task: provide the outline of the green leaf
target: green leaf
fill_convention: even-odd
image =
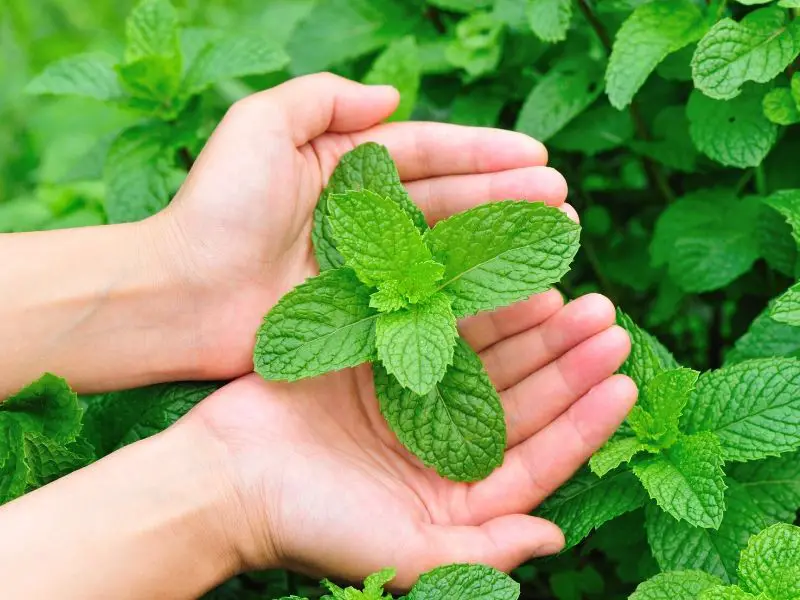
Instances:
[[[717,586],[703,591],[699,597],[699,600],[766,600],[763,598],[758,598],[742,590],[736,586]]]
[[[662,509],[678,520],[684,520],[697,527],[717,529],[722,521],[725,508],[724,495],[725,486],[722,469],[723,457],[719,441],[712,433],[700,433],[682,439],[655,457],[645,459],[634,466],[633,470],[649,494]]]
[[[502,54],[502,23],[496,20],[492,14],[487,12],[476,12],[458,22],[455,30],[456,36],[449,43],[445,50],[445,56],[449,63],[466,71],[469,79],[475,79],[492,72],[498,67]]]
[[[619,111],[608,105],[603,105],[588,110],[574,119],[548,141],[548,146],[566,151],[579,152],[591,156],[617,148],[626,144],[633,136],[633,125],[629,113]]]
[[[115,61],[111,56],[100,54],[81,54],[64,58],[51,64],[27,85],[26,92],[30,94],[44,94],[84,96],[101,100],[112,100],[120,97],[123,93],[114,70]]]
[[[600,479],[587,469],[583,469],[542,503],[535,514],[558,525],[564,533],[566,540],[566,549],[576,545],[594,530],[608,521],[643,506],[648,499],[645,491],[630,471],[617,471]]]
[[[426,395],[442,380],[448,367],[453,361],[453,356],[457,335],[456,320],[451,308],[449,299],[442,293],[437,293],[421,303],[412,305],[408,308],[389,313],[382,314],[377,318],[376,333],[377,355],[388,372],[396,378],[401,385],[419,395]]]
[[[392,568],[385,568],[378,572],[370,575],[364,580],[364,588],[363,592],[368,600],[381,600],[384,598],[383,589],[389,582],[395,578],[396,574],[396,570]]]
[[[798,245],[793,236],[792,228],[778,211],[766,203],[767,199],[761,199],[764,204],[756,230],[759,238],[760,250],[762,256],[771,268],[789,277],[795,277],[795,266],[798,262]]]
[[[774,7],[757,10],[749,14],[739,23],[728,18],[718,21],[699,43],[692,61],[692,70],[695,87],[709,97],[722,100],[734,98],[741,92],[741,86],[748,81],[763,83],[769,82],[785,69],[800,52],[800,26],[793,22],[786,24],[786,12]]]
[[[572,0],[527,0],[527,18],[531,29],[536,36],[544,41],[553,43],[564,41],[567,37],[572,17]]]
[[[344,260],[337,250],[328,218],[328,197],[332,194],[342,194],[352,190],[367,190],[391,199],[401,207],[411,219],[420,232],[426,231],[428,227],[424,216],[417,206],[411,201],[401,181],[400,177],[387,149],[383,146],[371,142],[360,145],[342,156],[318,202],[314,215],[314,225],[312,236],[316,255],[322,271],[344,265]]]
[[[640,584],[628,600],[696,600],[699,594],[703,591],[719,584],[719,579],[702,571],[676,571],[678,572],[662,573]]]
[[[770,519],[774,521],[794,522],[800,505],[800,453],[796,452],[762,460],[731,465],[730,475],[757,505],[759,510]]]
[[[122,447],[160,432],[174,423],[198,403],[222,386],[219,382],[183,382],[160,384],[94,396],[88,403],[84,420],[84,436],[94,447],[99,458]]]
[[[406,389],[379,364],[373,364],[376,394],[380,402],[381,411],[402,444],[418,457],[427,466],[435,468],[440,475],[456,481],[474,481],[483,479],[502,463],[506,444],[506,433],[503,409],[496,391],[488,377],[478,356],[459,338],[454,349],[453,363],[440,383],[426,395],[418,395]]]
[[[486,310],[490,310],[513,303],[548,289],[566,273],[578,249],[580,228],[558,209],[541,204],[522,201],[503,201],[481,205],[441,221],[425,235],[425,240],[436,261],[445,265],[445,271],[441,288],[451,299],[454,312],[458,318]]]
[[[27,432],[38,433],[56,442],[64,444],[75,440],[81,430],[82,410],[79,405],[77,396],[64,379],[46,372],[39,378],[0,404],[0,416],[5,415],[14,420]]]
[[[237,34],[213,42],[205,47],[191,64],[181,86],[183,95],[188,96],[201,92],[214,83],[224,80],[279,71],[289,63],[289,57],[282,49],[275,47],[271,40],[262,35],[246,34]]]
[[[800,247],[800,190],[781,190],[773,194],[764,200],[767,205],[772,207],[785,217],[786,221],[790,226],[795,240]]]
[[[628,437],[626,438],[612,439],[597,451],[590,459],[589,464],[591,471],[599,477],[604,476],[621,465],[629,462],[635,455],[648,449],[647,445],[644,444],[635,437]]]
[[[800,110],[789,88],[780,87],[771,90],[764,96],[763,103],[763,108],[765,116],[772,122],[781,125],[788,126],[800,122]]]
[[[520,595],[520,585],[504,573],[485,565],[475,564],[454,564],[436,568],[422,575],[407,596],[407,600],[444,600],[456,598],[460,600],[517,600]]]
[[[181,83],[182,65],[172,57],[156,56],[147,56],[116,67],[122,85],[126,92],[132,97],[127,103],[132,107],[138,110],[161,117],[166,120],[176,116],[178,107],[174,100],[178,94]]]
[[[782,571],[796,569],[800,562],[800,527],[784,524],[776,524],[753,536],[742,554],[739,566],[740,587],[754,594],[764,593],[769,597],[778,600],[796,598],[785,593],[791,583],[782,577]],[[800,590],[793,586],[795,592]]]
[[[29,469],[27,485],[28,490],[38,488],[87,465],[94,459],[93,447],[84,442],[73,442],[68,445],[63,445],[43,435],[33,432],[24,432],[23,437],[23,447],[26,463]]]
[[[23,494],[27,487],[30,470],[25,460],[23,442],[23,430],[19,422],[0,412],[0,505],[16,498]]]
[[[690,369],[682,368],[660,372],[650,379],[642,390],[640,400],[628,416],[628,421],[636,434],[638,439],[649,447],[668,448],[676,442],[680,434],[678,426],[681,413],[698,378],[699,373]]]
[[[770,316],[776,321],[794,326],[800,326],[800,282],[791,287],[783,294],[776,299],[770,310]]]
[[[637,153],[650,158],[672,169],[690,173],[696,171],[698,154],[690,135],[690,126],[684,105],[678,106],[668,106],[659,112],[653,124],[653,140],[633,140],[629,146]]]
[[[476,10],[488,8],[492,5],[493,0],[427,0],[427,3],[433,6],[449,11],[465,13],[470,13]]]
[[[612,105],[621,110],[631,103],[633,97],[656,67],[668,55],[701,38],[706,30],[705,20],[697,6],[689,0],[663,0],[638,6],[620,28],[616,36],[606,73],[606,92]]]
[[[671,369],[675,369],[679,366],[667,349],[653,336],[636,325],[631,318],[620,309],[617,309],[617,324],[627,331],[631,339],[631,351],[626,361],[620,368],[619,372],[630,377],[636,384],[639,389],[644,389],[648,382],[661,372]]]
[[[732,193],[722,190],[699,190],[672,203],[661,214],[656,225],[650,249],[653,266],[657,267],[667,263],[670,278],[685,292],[704,292],[722,288],[749,270],[760,255],[760,245],[755,230],[761,210],[760,200],[754,198],[736,199]]]
[[[544,142],[560,131],[594,102],[602,91],[603,66],[582,56],[580,59],[572,57],[556,63],[534,86],[527,97],[518,116],[515,129]]]
[[[168,0],[141,0],[130,13],[126,22],[126,31],[127,43],[124,60],[128,63],[144,58],[155,56],[171,57],[180,55],[178,35],[178,20],[176,11]]]
[[[493,127],[497,125],[500,114],[507,100],[503,93],[488,86],[476,86],[457,96],[453,102],[449,119],[452,123],[483,127]]]
[[[800,356],[800,328],[784,324],[773,320],[769,315],[769,309],[765,309],[751,324],[748,330],[735,344],[733,349],[725,356],[725,365],[739,363],[749,359],[787,356]]]
[[[400,104],[389,120],[394,121],[400,121],[409,119],[416,103],[421,81],[421,65],[418,46],[414,37],[407,36],[390,44],[376,59],[370,70],[364,78],[363,82],[372,85],[382,84],[394,86],[400,93]]]
[[[375,329],[378,313],[369,306],[370,290],[359,281],[352,270],[346,268],[327,271],[303,283],[284,296],[267,314],[257,334],[254,355],[255,371],[266,379],[292,381],[358,365],[371,359],[375,352]]]
[[[687,433],[714,431],[720,441],[724,458],[730,461],[747,461],[787,452],[800,446],[800,397],[796,393],[800,380],[800,360],[774,358],[747,361],[702,374],[683,414],[682,427]]]

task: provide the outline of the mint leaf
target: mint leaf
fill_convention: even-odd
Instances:
[[[781,87],[770,90],[764,97],[763,102],[763,108],[765,116],[772,122],[781,125],[791,125],[800,122],[800,109],[790,89]],[[794,77],[799,81],[798,77]]]
[[[664,0],[638,6],[617,31],[606,74],[606,92],[612,105],[619,109],[625,108],[658,64],[668,55],[701,38],[706,30],[704,18],[697,6],[689,0]]]
[[[770,310],[770,316],[776,321],[794,326],[800,326],[800,284],[796,284],[776,299]]]
[[[455,598],[462,600],[517,600],[520,595],[520,586],[506,574],[485,565],[475,564],[455,564],[436,568],[423,574],[408,594],[407,600],[443,600]]]
[[[454,313],[460,317],[510,304],[546,290],[566,273],[578,249],[580,227],[557,209],[543,204],[520,201],[504,201],[482,205],[441,221],[425,235],[425,240],[436,261],[445,265],[445,271],[440,288],[451,298]]]
[[[647,494],[631,472],[627,471],[619,471],[612,473],[601,479],[586,469],[582,469],[573,478],[563,485],[540,505],[535,514],[556,524],[562,529],[566,539],[566,549],[576,545],[594,530],[608,521],[643,506],[647,500]]]
[[[449,299],[442,293],[437,293],[421,303],[413,305],[406,309],[380,315],[377,320],[376,333],[377,356],[390,375],[394,376],[402,386],[419,395],[428,394],[436,384],[442,380],[448,367],[453,361],[453,356],[457,335],[456,320],[451,308]]]
[[[783,215],[792,230],[795,241],[800,245],[800,190],[781,190],[764,199],[765,203]]]
[[[690,123],[690,134],[697,148],[704,154],[722,165],[740,168],[758,166],[773,147],[777,139],[778,126],[768,120],[762,110],[764,90],[757,87],[748,87],[732,100],[724,101],[714,100],[705,96],[696,90],[692,92],[687,108],[687,113]]]
[[[455,38],[450,41],[445,49],[445,57],[452,66],[463,69],[467,73],[468,79],[475,79],[495,70],[500,62],[502,51],[502,25],[490,12],[475,12],[458,22],[455,29]]]
[[[711,98],[720,99],[729,99],[739,95],[743,82],[750,81],[764,83],[769,82],[786,68],[800,52],[800,27],[795,23],[786,24],[786,12],[777,8],[772,7],[757,10],[749,14],[739,23],[727,18],[718,21],[699,43],[692,61],[692,70],[695,87]]]
[[[177,12],[168,0],[141,0],[130,13],[126,22],[126,32],[127,44],[125,54],[125,63],[130,63],[142,58],[157,56],[169,57],[179,55],[178,26]]]
[[[456,481],[474,481],[483,479],[502,463],[506,442],[506,433],[503,409],[496,391],[488,377],[479,358],[463,340],[458,339],[454,350],[453,363],[442,380],[427,395],[418,395],[406,389],[379,364],[373,365],[376,394],[379,400],[382,413],[402,444],[418,457],[427,466],[435,468],[440,475]]]
[[[51,64],[27,85],[26,92],[32,94],[74,95],[88,97],[100,100],[112,100],[121,97],[123,92],[113,68],[115,60],[107,55],[92,53],[67,57]]]
[[[761,198],[764,205],[757,228],[761,255],[771,268],[789,277],[794,277],[796,265],[798,261],[798,246],[793,236],[792,229],[780,213],[765,201],[769,199]]]
[[[653,124],[653,140],[633,140],[630,147],[637,153],[648,157],[672,169],[690,173],[696,171],[698,154],[689,132],[689,122],[686,112],[685,106],[668,106],[658,113]]]
[[[549,140],[548,146],[562,150],[573,152],[579,152],[591,156],[617,148],[626,144],[633,136],[633,125],[630,116],[627,112],[619,111],[608,105],[603,105],[589,109],[574,119]]]
[[[170,56],[155,56],[142,57],[134,61],[120,65],[116,67],[122,87],[132,98],[128,100],[128,104],[135,109],[161,117],[166,120],[175,117],[178,109],[173,105],[173,100],[178,94],[181,83],[181,77],[182,67],[180,61]]]
[[[394,121],[400,121],[409,119],[416,103],[421,81],[421,64],[418,47],[415,38],[411,36],[407,36],[390,44],[376,59],[363,81],[367,84],[373,85],[377,84],[392,85],[400,92],[400,104],[389,120]]]
[[[255,371],[266,379],[292,381],[358,365],[371,359],[375,352],[375,329],[378,313],[369,306],[370,289],[363,285],[351,269],[335,269],[310,279],[285,295],[267,314],[257,334],[254,356]]]
[[[93,396],[89,401],[84,419],[84,435],[96,450],[98,457],[104,456],[124,446],[153,435],[170,426],[197,404],[219,388],[222,384],[215,382],[182,382],[161,384]]]
[[[77,396],[64,379],[48,373],[45,374],[0,404],[0,418],[4,415],[14,420],[27,432],[38,433],[58,443],[66,443],[74,441],[80,432],[83,411],[79,405]]]
[[[640,584],[628,600],[696,600],[699,594],[703,591],[719,584],[719,579],[702,571],[677,571],[679,572],[662,573]]]
[[[769,308],[758,316],[751,324],[747,332],[735,343],[734,347],[726,356],[725,365],[742,362],[749,359],[785,356],[800,356],[800,328],[777,322],[769,316]]]
[[[289,63],[289,57],[282,49],[275,47],[271,40],[262,35],[238,34],[212,42],[201,51],[190,65],[181,87],[181,93],[187,96],[199,93],[211,85],[223,80],[279,71]]]
[[[647,445],[644,444],[635,437],[628,437],[626,438],[612,439],[597,451],[590,459],[589,464],[591,471],[599,477],[604,476],[621,465],[629,462],[635,455],[648,449]]]
[[[676,442],[680,434],[678,426],[681,413],[698,378],[699,373],[690,369],[683,368],[660,372],[649,380],[643,390],[640,400],[628,416],[628,421],[639,440],[651,447],[667,448]]]
[[[699,600],[764,600],[763,597],[758,598],[742,590],[736,586],[717,586],[703,591],[699,597]]]
[[[731,465],[730,475],[738,483],[738,487],[744,489],[763,514],[773,521],[793,522],[800,507],[800,453],[795,452],[758,461]]]
[[[527,7],[527,20],[532,31],[541,40],[552,43],[564,41],[567,37],[572,17],[572,0],[528,0]]]
[[[389,198],[366,190],[330,195],[328,201],[329,220],[337,249],[345,259],[346,264],[354,270],[359,279],[367,285],[373,286],[390,282],[411,302],[419,302],[434,292],[436,282],[441,279],[443,270],[440,265],[433,264],[431,253],[412,221],[399,205]]]
[[[23,449],[26,463],[29,470],[27,481],[27,490],[31,490],[45,485],[90,463],[94,458],[93,448],[87,443],[81,440],[69,444],[65,446],[43,435],[32,432],[24,432],[23,437]]]
[[[387,568],[370,575],[364,581],[364,588],[363,593],[367,600],[381,600],[384,598],[383,589],[396,575],[396,570],[392,568]]]
[[[678,364],[666,348],[655,338],[650,334],[637,326],[630,317],[618,308],[617,313],[617,324],[627,331],[631,339],[631,352],[619,372],[628,376],[635,382],[638,388],[642,390],[650,380],[660,373],[667,370],[677,368]]]
[[[747,461],[787,452],[800,446],[800,397],[795,393],[800,381],[800,360],[773,358],[747,361],[703,374],[698,381],[695,391],[690,397],[682,418],[682,428],[689,433],[710,431],[715,433],[720,441],[724,458],[730,461]]]
[[[16,498],[23,494],[27,488],[29,473],[29,468],[26,462],[23,444],[23,430],[21,425],[14,419],[3,413],[0,413],[0,505]]]
[[[318,202],[314,215],[314,225],[312,236],[316,255],[322,271],[344,265],[343,257],[338,253],[328,217],[327,201],[330,194],[342,194],[352,190],[367,190],[391,199],[399,205],[412,220],[419,231],[424,232],[428,227],[423,214],[408,196],[393,161],[385,147],[378,144],[369,142],[361,145],[342,156]]]
[[[645,459],[633,467],[634,472],[650,495],[662,509],[678,520],[684,520],[697,527],[718,528],[722,520],[725,508],[724,497],[725,486],[722,469],[723,457],[719,441],[712,433],[700,433],[682,439],[656,457]]]
[[[557,63],[539,80],[530,92],[521,109],[515,126],[516,130],[542,141],[546,141],[557,133],[592,104],[602,92],[602,84],[603,70],[601,65],[584,57],[572,57]]]
[[[797,568],[800,563],[800,528],[787,524],[776,524],[753,536],[741,556],[739,567],[740,587],[756,595],[762,593],[777,600],[789,599],[797,596],[786,594],[791,583],[782,577],[784,571]],[[798,591],[796,586],[793,591]]]
[[[480,9],[489,8],[492,4],[494,0],[427,0],[427,3],[431,5],[445,10],[457,12],[468,13]]]

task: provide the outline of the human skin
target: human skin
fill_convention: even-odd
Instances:
[[[79,391],[92,392],[177,379],[238,379],[206,399],[174,426],[0,508],[0,578],[6,598],[193,598],[241,569],[280,567],[355,580],[386,565],[399,570],[395,586],[408,587],[422,571],[447,562],[481,562],[508,570],[527,559],[555,552],[564,544],[558,527],[527,514],[571,475],[614,432],[636,400],[636,388],[628,378],[613,374],[630,351],[626,333],[614,324],[614,306],[600,295],[589,295],[565,305],[555,290],[460,323],[461,334],[480,354],[506,409],[509,441],[504,464],[482,483],[462,484],[441,479],[400,447],[378,411],[368,365],[290,384],[264,381],[251,373],[254,333],[263,315],[282,295],[317,270],[310,242],[311,217],[317,197],[341,155],[365,140],[386,144],[409,191],[432,223],[476,204],[504,198],[543,200],[578,218],[567,204],[564,178],[545,166],[546,152],[539,142],[513,132],[425,123],[380,124],[395,108],[399,97],[393,88],[366,86],[323,73],[293,81],[240,102],[224,117],[169,209],[141,223],[66,231],[0,236],[0,255],[13,258],[0,271],[0,289],[16,290],[0,298],[0,339],[7,351],[0,359],[4,396],[46,370],[64,376]]]

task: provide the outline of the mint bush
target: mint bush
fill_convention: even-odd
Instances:
[[[800,144],[799,3],[794,0],[301,0],[88,3],[75,0],[13,0],[0,21],[0,231],[23,231],[138,220],[167,205],[219,118],[234,100],[301,74],[328,69],[358,80],[396,85],[404,99],[394,119],[412,118],[518,129],[547,143],[551,161],[570,181],[570,201],[582,214],[582,250],[559,285],[569,297],[600,290],[622,307],[617,321],[632,334],[633,352],[621,370],[641,388],[641,401],[614,438],[536,512],[562,526],[570,549],[556,559],[528,564],[514,572],[523,597],[604,600],[665,598],[791,598],[795,564],[784,564],[800,504],[800,407],[796,399],[800,334],[797,289],[800,234]],[[374,361],[383,412],[403,443],[449,478],[480,478],[498,459],[503,422],[490,384],[470,391],[469,410],[487,412],[485,433],[496,459],[475,465],[466,446],[449,465],[434,453],[402,410],[422,397],[404,384],[442,386],[459,359],[480,381],[481,363],[452,335],[452,322],[442,297],[409,284],[436,282],[437,248],[449,247],[468,224],[468,216],[457,217],[434,246],[425,219],[409,199],[384,149],[371,143],[344,157],[319,201],[312,238],[322,274],[315,282],[331,292],[353,291],[338,307],[341,316],[354,309],[384,321],[382,343],[372,325],[310,357],[270,351],[260,369],[288,379]],[[48,375],[0,406],[0,503],[165,427],[219,384],[182,383],[78,399],[56,375]],[[430,254],[417,245],[419,279],[360,279],[331,219],[330,206],[364,190],[391,200],[409,219]],[[422,378],[393,361],[390,348],[409,331],[389,315],[439,301],[425,316],[445,342]],[[317,597],[333,591],[296,575],[276,572],[240,576],[208,595],[215,598]],[[454,318],[519,300],[515,293],[476,300],[466,286],[445,295]],[[456,580],[443,577],[436,590],[459,590]],[[314,303],[300,287],[292,298]]]

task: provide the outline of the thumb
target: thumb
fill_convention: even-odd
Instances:
[[[556,553],[564,547],[564,537],[560,529],[552,523],[540,518],[521,514],[498,517],[478,526],[457,526],[427,525],[421,532],[420,547],[408,569],[400,569],[395,583],[402,587],[411,586],[421,574],[438,566],[456,563],[484,564],[506,572],[510,571],[529,559]]]

